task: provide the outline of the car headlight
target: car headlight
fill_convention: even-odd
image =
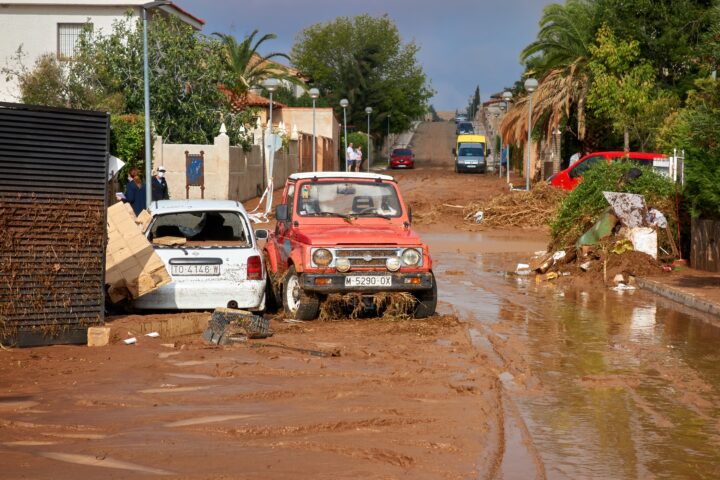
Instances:
[[[312,259],[315,264],[320,267],[326,267],[332,262],[333,256],[329,250],[321,248],[314,251],[312,255]]]
[[[394,272],[400,269],[401,265],[401,258],[399,257],[389,257],[386,261],[386,268],[390,271]]]
[[[351,266],[350,260],[346,258],[338,258],[336,261],[335,266],[337,270],[338,271],[342,273],[349,271]]]
[[[419,264],[421,259],[421,254],[417,250],[413,249],[405,249],[402,254],[402,260],[405,265],[410,266],[415,266]]]

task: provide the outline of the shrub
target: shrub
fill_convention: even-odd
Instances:
[[[656,208],[664,214],[670,223],[672,232],[676,231],[677,218],[676,205],[676,185],[669,179],[653,171],[651,167],[638,167],[633,162],[617,161],[609,164],[601,162],[595,165],[584,174],[583,181],[563,201],[554,219],[550,222],[551,232],[551,245],[555,248],[565,248],[573,245],[580,236],[592,226],[599,216],[609,205],[603,195],[604,191],[633,193],[644,195],[648,208]],[[631,182],[620,181],[627,171],[633,167],[640,168],[643,175]]]

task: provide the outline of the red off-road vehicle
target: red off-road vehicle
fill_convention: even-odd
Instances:
[[[370,309],[373,295],[382,292],[408,292],[415,296],[414,317],[420,318],[432,315],[436,309],[437,289],[428,248],[411,228],[411,211],[404,203],[397,184],[391,176],[370,173],[313,172],[293,174],[289,177],[276,212],[277,227],[266,242],[265,251],[268,273],[267,297],[270,303],[282,304],[286,317],[308,321],[317,317],[321,303],[329,294],[357,292]]]

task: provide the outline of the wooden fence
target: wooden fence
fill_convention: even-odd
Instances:
[[[693,219],[691,229],[691,256],[690,261],[691,267],[701,270],[713,272],[720,272],[720,245],[718,242],[720,239],[720,220],[697,219]]]

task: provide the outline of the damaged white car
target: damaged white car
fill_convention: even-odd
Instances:
[[[146,232],[147,237],[164,263],[173,282],[134,300],[133,305],[140,309],[213,309],[219,307],[237,308],[259,312],[265,310],[265,296],[266,274],[256,237],[244,207],[239,202],[222,200],[165,200],[151,203],[150,210],[152,220]],[[267,230],[258,230],[257,235],[262,238],[267,236]]]

